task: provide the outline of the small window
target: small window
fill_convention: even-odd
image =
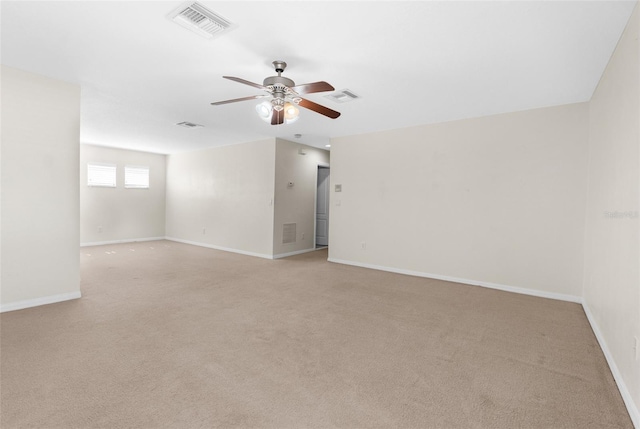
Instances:
[[[88,180],[87,182],[88,186],[97,187],[116,187],[116,164],[89,163],[87,166],[87,176]]]
[[[125,188],[149,189],[149,168],[142,166],[125,166]]]

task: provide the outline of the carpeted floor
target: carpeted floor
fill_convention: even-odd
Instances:
[[[327,263],[327,250],[271,261],[165,241],[81,248],[83,299],[1,314],[1,428],[20,428],[424,428],[633,428],[599,346],[580,305],[481,288]]]

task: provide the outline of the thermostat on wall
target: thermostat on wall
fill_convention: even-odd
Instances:
[[[341,192],[342,190],[342,188],[341,184],[336,184],[335,187],[335,192]]]

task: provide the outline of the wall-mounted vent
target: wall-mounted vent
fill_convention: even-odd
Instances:
[[[285,244],[295,243],[296,241],[296,223],[290,223],[286,224],[283,224],[283,232],[282,243]]]
[[[203,127],[203,125],[193,123],[185,121],[186,122],[182,122],[175,124],[186,128],[192,128]]]
[[[352,101],[361,97],[356,94],[350,90],[346,89],[343,90],[334,92],[334,93],[324,96],[331,100],[339,103],[343,103],[347,102]]]
[[[233,29],[236,25],[225,18],[211,11],[202,5],[196,2],[188,2],[183,4],[169,15],[174,22],[202,36],[210,39],[225,31]]]

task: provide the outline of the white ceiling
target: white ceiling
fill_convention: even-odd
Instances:
[[[294,1],[220,2],[202,0],[202,4],[238,25],[235,29],[209,41],[166,18],[182,1],[1,1],[2,33],[1,60],[3,64],[82,85],[81,142],[161,153],[171,153],[256,140],[276,136],[294,141],[294,134],[303,134],[298,141],[321,148],[333,137],[411,126],[589,100],[635,5],[635,1],[367,1]],[[221,78],[227,74],[261,84],[265,77],[275,75],[270,62],[282,59],[289,64],[284,74],[298,84],[326,80],[338,90],[349,89],[363,98],[342,105],[325,98],[323,93],[305,96],[342,113],[335,121],[303,108],[296,124],[272,126],[259,120],[254,110],[257,100],[212,107],[209,102],[260,94],[260,90]],[[205,128],[189,129],[174,125],[182,120],[202,124]]]

